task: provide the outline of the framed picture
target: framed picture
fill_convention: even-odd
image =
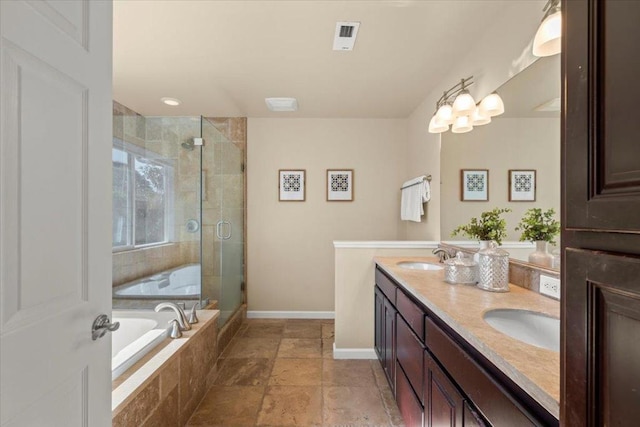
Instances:
[[[479,169],[467,170],[461,169],[461,191],[460,193],[461,201],[489,201],[489,185],[488,187],[489,171],[486,169]]]
[[[536,170],[519,170],[511,169],[509,172],[509,202],[528,201],[536,201]]]
[[[332,170],[332,169],[327,171],[327,201],[353,201],[354,196],[353,185],[353,179],[354,173],[353,169]]]
[[[281,170],[279,172],[279,201],[305,201],[305,170]]]

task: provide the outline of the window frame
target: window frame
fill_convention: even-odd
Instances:
[[[113,140],[112,149],[116,149],[127,153],[127,170],[129,182],[129,187],[127,190],[128,207],[127,212],[129,227],[127,231],[127,239],[128,245],[112,246],[112,252],[115,253],[139,249],[166,245],[175,241],[174,237],[175,231],[174,225],[175,169],[175,161],[172,159],[168,159],[156,153],[133,144],[114,137]],[[136,228],[136,218],[135,211],[136,207],[135,162],[136,158],[141,158],[148,162],[154,163],[165,167],[168,172],[164,176],[165,199],[164,202],[165,213],[164,228],[164,240],[157,242],[147,243],[139,245],[135,244],[136,238],[135,232]]]

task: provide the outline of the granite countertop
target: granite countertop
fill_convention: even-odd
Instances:
[[[415,261],[438,263],[438,259],[433,257],[375,257],[374,261],[412,295],[468,342],[553,415],[559,419],[560,377],[560,353],[530,345],[510,337],[494,329],[483,320],[483,313],[498,308],[523,309],[535,311],[560,318],[560,306],[559,302],[529,290],[510,284],[510,293],[496,293],[484,291],[474,286],[460,285],[452,285],[444,282],[444,270],[430,271],[410,270],[397,266],[398,262]]]

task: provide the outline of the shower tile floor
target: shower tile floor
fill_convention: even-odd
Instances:
[[[280,320],[248,319],[221,356],[218,376],[189,421],[188,427],[283,426],[359,426],[364,427],[403,426],[402,419],[380,364],[377,360],[332,360],[334,329],[333,320]]]

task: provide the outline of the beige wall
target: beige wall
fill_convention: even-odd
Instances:
[[[441,226],[442,238],[448,240],[468,240],[466,236],[451,237],[451,231],[457,226],[468,223],[471,217],[477,217],[484,211],[490,210],[495,207],[510,208],[513,212],[505,214],[508,234],[506,240],[519,240],[520,232],[513,231],[527,209],[538,207],[544,209],[554,208],[559,220],[560,194],[560,118],[498,118],[488,125],[476,128],[472,132],[461,134],[443,134],[441,159],[442,169],[441,181],[442,195],[441,201],[442,217]],[[489,202],[460,202],[460,169],[489,169]],[[537,169],[536,202],[508,202],[508,169]]]
[[[336,290],[335,305],[336,309],[335,330],[335,348],[338,353],[345,350],[368,350],[374,348],[374,302],[375,264],[373,258],[377,256],[389,257],[394,256],[402,257],[423,256],[433,256],[432,251],[437,246],[437,242],[424,242],[424,248],[413,248],[409,249],[395,248],[335,248],[335,284]],[[397,242],[400,246],[403,242]]]
[[[458,61],[453,64],[447,78],[435,84],[435,88],[415,110],[408,119],[407,175],[412,176],[428,173],[433,174],[432,189],[432,198],[427,207],[427,220],[420,223],[407,223],[402,226],[401,237],[408,240],[438,240],[447,236],[440,236],[440,199],[439,176],[441,172],[440,157],[440,134],[428,134],[428,123],[434,112],[436,103],[443,92],[455,84],[460,78],[474,76],[474,85],[468,88],[477,101],[497,88],[511,77],[532,63],[534,59],[531,53],[531,42],[540,21],[540,10],[545,4],[544,0],[518,1],[505,8],[503,13],[487,28],[487,32],[481,35],[471,44],[469,53],[461,52]]]
[[[271,119],[248,118],[247,180],[248,310],[253,311],[334,311],[334,240],[397,240],[400,225],[399,216],[400,185],[408,176],[405,168],[407,132],[406,120],[389,119]],[[326,202],[326,169],[353,168],[355,201],[351,202]],[[306,169],[306,202],[278,202],[278,169],[295,169]]]

